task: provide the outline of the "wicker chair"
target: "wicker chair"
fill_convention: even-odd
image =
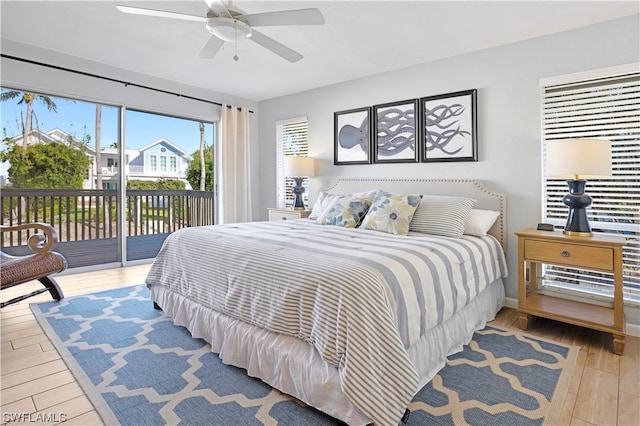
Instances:
[[[34,280],[40,281],[44,287],[27,294],[16,297],[0,304],[1,308],[47,291],[49,291],[54,300],[61,300],[64,296],[58,284],[50,275],[65,270],[67,266],[67,260],[59,253],[50,251],[58,242],[57,234],[52,226],[42,223],[30,223],[12,226],[0,226],[0,232],[5,233],[14,231],[35,230],[42,232],[32,234],[28,239],[28,245],[33,253],[22,256],[13,256],[0,251],[0,273],[1,291],[5,289]]]

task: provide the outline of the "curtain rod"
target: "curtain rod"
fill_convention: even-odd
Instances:
[[[177,96],[188,99],[207,103],[219,106],[224,106],[221,103],[178,93],[130,82],[101,75],[55,65],[9,55],[0,52],[0,57],[4,58],[41,66],[91,77],[109,81],[123,84],[125,87],[130,86],[136,87],[158,92]],[[254,113],[250,109],[248,113]],[[228,109],[232,107],[227,104]],[[241,110],[240,106],[237,110]]]

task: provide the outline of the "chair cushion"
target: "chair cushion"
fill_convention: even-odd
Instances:
[[[1,284],[0,288],[4,289],[29,281],[34,280],[65,270],[67,266],[67,262],[61,254],[54,252],[48,252],[44,253],[38,253],[25,256],[8,256],[3,253],[2,260],[0,264],[0,280]]]

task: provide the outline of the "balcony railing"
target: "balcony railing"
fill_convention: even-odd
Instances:
[[[57,250],[63,252],[66,248],[76,253],[86,252],[93,243],[109,244],[109,253],[117,259],[119,230],[118,225],[119,209],[116,190],[34,189],[18,189],[4,188],[0,195],[0,206],[2,214],[0,224],[11,225],[34,222],[47,222],[56,229],[60,243]],[[128,253],[129,260],[155,256],[156,249],[168,234],[186,227],[214,224],[214,193],[205,191],[181,190],[127,190],[124,205],[124,229],[128,242],[127,251],[134,251],[138,247],[144,247],[144,253]],[[3,251],[18,254],[26,244],[30,234],[26,231],[11,233],[4,233],[0,242]],[[85,266],[91,257],[85,254],[77,266]]]
[[[173,170],[169,167],[162,170],[158,167],[152,171],[150,167],[131,165],[126,165],[124,171],[127,175],[144,176],[161,176],[179,178],[183,178],[187,175],[184,170]],[[116,176],[120,171],[119,166],[102,166],[101,171],[102,175],[107,177]]]

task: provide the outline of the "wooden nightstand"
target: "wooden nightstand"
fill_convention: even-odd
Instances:
[[[307,218],[311,214],[311,210],[298,210],[283,208],[268,208],[269,212],[269,221],[289,220]]]
[[[623,308],[623,282],[622,251],[626,241],[624,237],[604,235],[595,235],[591,237],[578,237],[566,235],[560,231],[539,231],[531,228],[517,232],[518,240],[519,324],[522,329],[527,329],[529,314],[606,332],[612,333],[615,354],[623,354],[625,341],[625,316]],[[545,295],[538,292],[538,264],[549,264],[614,273],[614,295],[613,308],[601,306]],[[526,262],[530,263],[530,287],[528,293],[526,285]]]

